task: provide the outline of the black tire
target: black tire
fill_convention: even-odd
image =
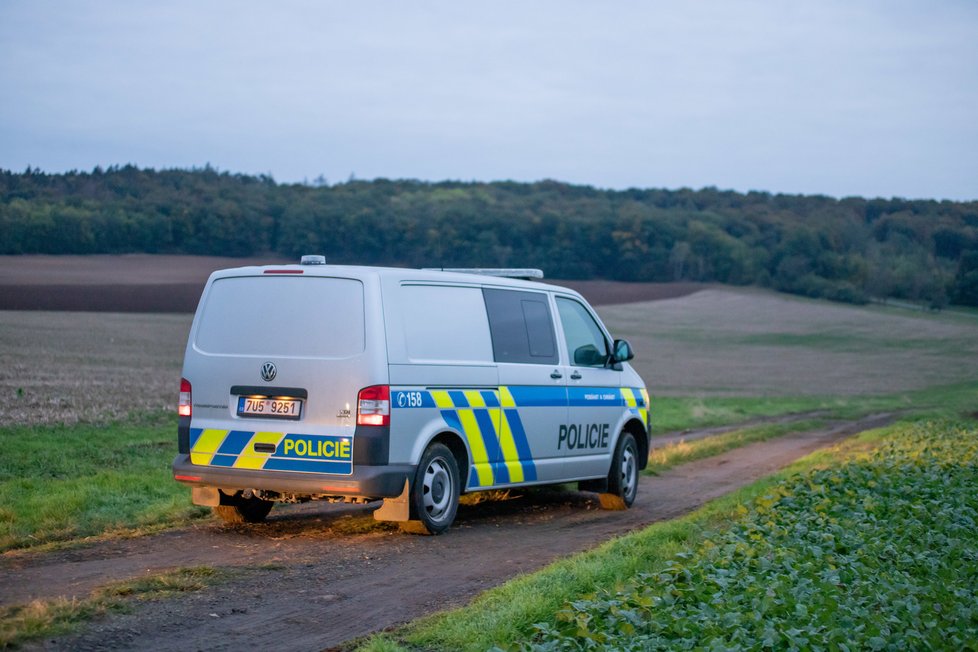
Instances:
[[[456,459],[449,449],[444,444],[434,443],[427,448],[420,461],[410,493],[411,501],[411,517],[422,524],[425,530],[431,534],[439,534],[447,530],[455,518],[458,506],[460,491],[460,476]]]
[[[254,497],[244,498],[239,495],[233,496],[231,504],[224,504],[213,507],[213,512],[228,524],[258,523],[263,521],[269,513],[273,505],[272,501],[267,501]]]
[[[638,448],[635,438],[631,433],[623,432],[619,438],[616,448],[608,478],[608,492],[621,498],[627,508],[633,504],[637,493],[639,468]]]

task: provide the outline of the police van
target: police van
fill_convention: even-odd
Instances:
[[[192,487],[193,503],[210,506],[227,522],[259,522],[275,503],[320,500],[356,502],[383,501],[373,516],[379,520],[400,521],[408,529],[439,534],[452,524],[462,492],[572,482],[602,494],[602,504],[631,506],[648,456],[649,398],[643,381],[627,362],[634,356],[627,341],[613,340],[588,303],[574,290],[525,279],[543,277],[539,270],[423,270],[327,265],[321,256],[303,256],[301,264],[228,269],[214,272],[205,286],[189,335],[180,387],[178,440],[179,452],[172,466],[175,479]]]

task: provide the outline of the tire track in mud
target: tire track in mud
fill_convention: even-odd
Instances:
[[[595,495],[576,492],[535,491],[508,499],[461,506],[456,523],[443,537],[421,537],[402,534],[388,524],[373,525],[366,507],[313,505],[275,511],[267,524],[231,528],[211,522],[152,536],[104,542],[85,548],[44,554],[5,555],[0,565],[4,585],[0,605],[23,603],[36,598],[84,596],[108,582],[158,573],[174,567],[208,565],[249,569],[227,582],[198,593],[137,605],[133,614],[108,616],[92,623],[80,634],[32,644],[28,649],[227,650],[257,648],[321,650],[440,610],[465,604],[479,593],[520,574],[532,572],[562,557],[587,550],[613,537],[690,512],[707,502],[774,472],[800,457],[861,431],[886,425],[896,418],[889,413],[811,431],[790,434],[677,467],[656,477],[642,476],[638,498],[632,509],[618,512],[598,510]],[[360,528],[368,530],[365,534],[343,533]]]

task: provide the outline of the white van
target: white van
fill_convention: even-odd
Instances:
[[[262,521],[274,503],[318,499],[362,502],[385,499],[374,515],[376,519],[406,522],[406,528],[440,534],[453,522],[461,492],[577,481],[621,506],[631,506],[648,453],[648,395],[641,377],[626,362],[634,356],[627,342],[612,339],[585,299],[567,288],[505,277],[501,270],[441,271],[326,265],[322,256],[306,256],[300,265],[246,267],[217,271],[208,279],[189,335],[180,390],[179,453],[173,464],[174,479],[191,486],[194,503],[211,506],[227,522]],[[513,275],[543,277],[539,270],[517,270]]]

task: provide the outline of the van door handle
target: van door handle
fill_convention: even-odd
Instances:
[[[558,371],[554,370],[550,375],[551,378],[555,380],[562,378],[562,374]]]
[[[579,372],[576,371],[569,377],[573,380],[579,380],[583,377],[582,376]]]

